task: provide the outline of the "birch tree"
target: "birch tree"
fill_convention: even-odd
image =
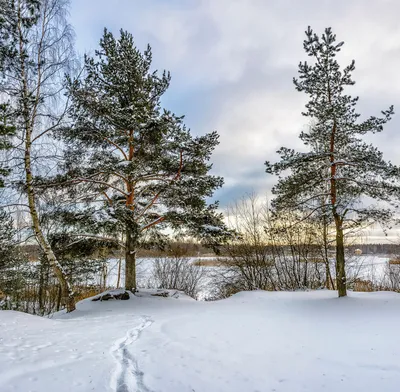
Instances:
[[[35,183],[36,175],[41,174],[39,168],[45,166],[46,160],[43,144],[53,130],[65,121],[66,101],[59,101],[65,91],[62,82],[66,70],[73,58],[72,31],[66,20],[68,0],[2,0],[1,42],[8,49],[2,51],[3,56],[1,92],[7,97],[12,109],[12,119],[16,129],[16,154],[14,164],[16,168],[21,167],[22,188],[31,220],[32,231],[48,262],[57,277],[62,289],[63,302],[68,311],[73,311],[75,307],[72,287],[70,286],[63,268],[57,260],[47,238],[42,229],[38,206],[38,193]]]

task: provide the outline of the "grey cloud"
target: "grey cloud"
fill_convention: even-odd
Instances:
[[[360,95],[360,110],[363,116],[375,115],[392,103],[400,109],[400,26],[398,19],[400,4],[397,0],[374,1],[370,0],[306,0],[299,2],[288,0],[275,1],[255,0],[176,0],[172,1],[150,0],[145,1],[133,0],[74,0],[72,4],[72,22],[76,30],[78,47],[81,51],[95,49],[104,25],[113,30],[124,28],[133,33],[139,46],[144,48],[148,42],[153,46],[155,68],[171,70],[172,84],[164,103],[178,114],[187,114],[186,123],[197,135],[216,129],[221,136],[221,143],[213,156],[214,172],[226,178],[226,186],[216,194],[224,203],[242,192],[254,190],[261,192],[269,190],[274,180],[265,176],[263,161],[276,159],[275,150],[282,145],[297,148],[301,147],[297,135],[308,123],[301,115],[306,97],[295,91],[291,79],[296,75],[298,62],[307,60],[302,48],[305,28],[310,24],[318,34],[327,26],[332,26],[339,39],[346,42],[339,59],[344,66],[354,58],[357,62],[354,77],[357,83],[350,93]],[[400,124],[400,112],[383,133],[372,138],[394,163],[400,164],[396,149],[400,138],[398,131]]]

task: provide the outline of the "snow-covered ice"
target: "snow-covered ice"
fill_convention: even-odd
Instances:
[[[348,298],[337,299],[334,291],[297,292],[254,292],[240,293],[226,300],[214,302],[197,302],[180,293],[169,298],[151,296],[149,290],[143,290],[126,301],[109,300],[93,302],[88,299],[79,303],[77,311],[70,314],[59,313],[48,319],[11,311],[0,311],[0,392],[90,391],[188,392],[251,392],[338,391],[344,392],[365,391],[398,392],[400,380],[400,346],[398,342],[400,319],[400,295],[393,293],[350,293]]]

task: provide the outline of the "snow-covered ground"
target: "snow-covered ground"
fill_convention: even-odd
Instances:
[[[377,284],[383,281],[387,273],[387,268],[390,257],[388,256],[363,255],[359,256],[354,255],[346,260],[347,268],[347,274],[349,277],[356,276],[361,279],[368,280]],[[334,259],[332,262],[332,272],[334,275]]]
[[[400,380],[400,347],[398,343],[400,319],[400,295],[393,293],[350,293],[348,298],[337,299],[335,292],[325,291],[303,292],[254,292],[240,293],[226,300],[214,302],[197,302],[181,294],[171,298],[153,297],[145,290],[125,301],[92,302],[88,299],[78,303],[78,310],[70,314],[56,314],[51,320],[12,311],[0,311],[0,392],[104,391],[175,392],[266,392],[373,391],[398,392]]]

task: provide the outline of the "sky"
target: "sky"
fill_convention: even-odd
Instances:
[[[338,60],[344,66],[355,58],[356,68],[353,77],[357,84],[348,92],[360,96],[359,111],[363,118],[376,114],[393,104],[399,112],[381,134],[375,135],[369,139],[383,151],[384,157],[400,165],[400,131],[400,24],[398,20],[400,4],[397,0],[218,0],[71,0],[70,20],[75,30],[77,51],[81,54],[94,52],[105,27],[117,34],[121,28],[132,33],[139,48],[144,49],[149,43],[153,50],[154,69],[171,71],[172,83],[163,101],[165,107],[180,115],[185,115],[185,123],[197,136],[216,130],[220,136],[220,143],[213,156],[213,173],[224,176],[225,186],[214,194],[222,206],[251,192],[271,197],[270,190],[276,179],[265,174],[264,161],[277,161],[276,151],[280,146],[302,148],[298,135],[308,124],[308,119],[301,115],[306,99],[305,95],[295,90],[292,80],[297,74],[298,62],[308,60],[303,50],[304,32],[309,24],[318,35],[327,27],[331,27],[339,40],[345,42]]]

